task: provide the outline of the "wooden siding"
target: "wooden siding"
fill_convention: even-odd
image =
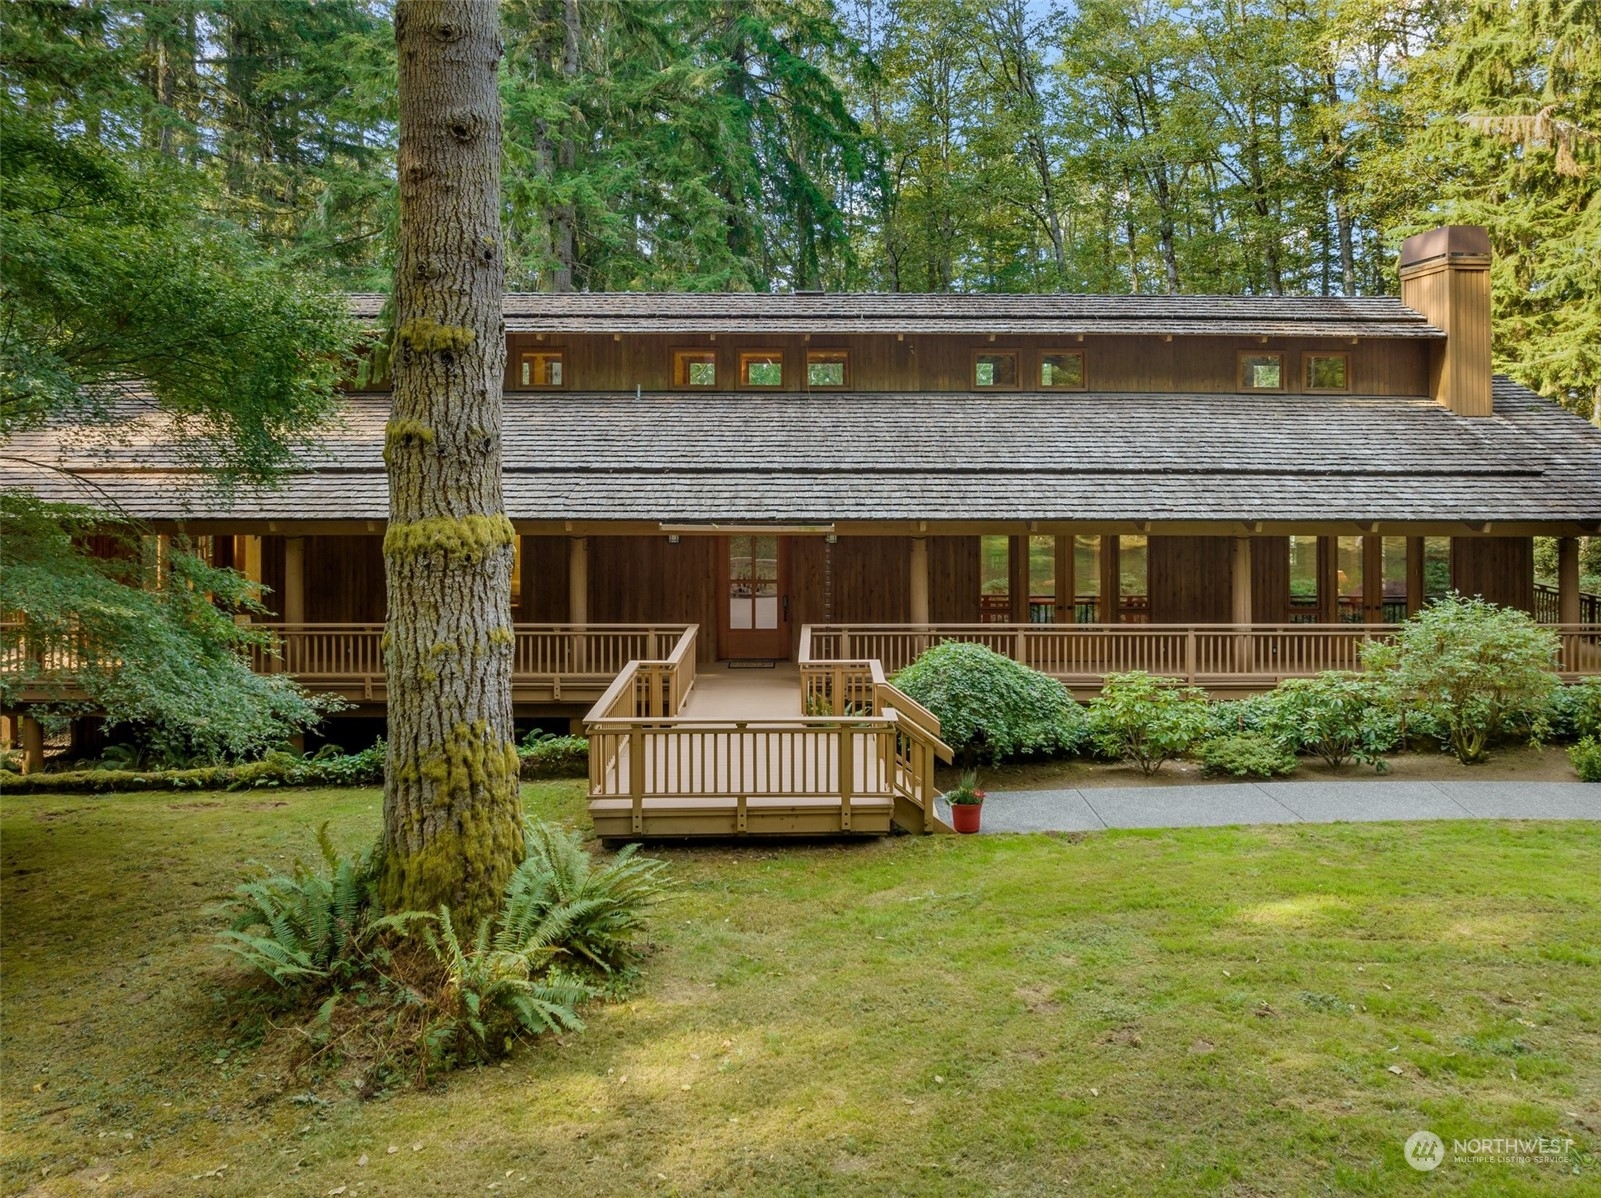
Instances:
[[[716,659],[715,629],[719,627],[717,537],[684,536],[677,545],[669,543],[665,535],[636,537],[589,537],[589,618],[591,623],[694,623],[711,632],[698,638],[698,656],[702,662]]]
[[[1233,538],[1150,536],[1148,540],[1148,586],[1151,623],[1226,623],[1231,619],[1232,609],[1231,559]]]
[[[269,621],[281,621],[285,575],[285,537],[273,535],[260,537],[261,569],[261,581],[266,589],[263,601],[270,614],[265,618]]]
[[[1288,537],[1264,537],[1252,537],[1252,620],[1256,623],[1280,624],[1289,622],[1289,585],[1290,543]]]
[[[791,537],[789,554],[792,646],[792,656],[798,654],[801,629],[806,624],[826,621],[829,608],[828,583],[828,546],[820,536]]]
[[[1478,595],[1487,600],[1533,613],[1534,605],[1532,537],[1453,537],[1451,555],[1452,587],[1464,595]]]
[[[843,537],[831,547],[834,621],[850,623],[904,623],[910,619],[910,537]]]
[[[386,588],[381,536],[318,536],[305,538],[304,585],[304,608],[306,621],[313,623],[382,623],[386,616]]]
[[[552,336],[540,343],[527,333],[510,335],[506,390],[532,400],[559,397],[569,391],[633,392],[673,390],[672,350],[684,348],[714,348],[718,354],[718,391],[737,391],[738,352],[745,349],[782,349],[785,357],[783,392],[804,392],[806,349],[848,349],[850,390],[871,392],[894,391],[970,392],[973,352],[985,350],[1019,350],[1022,391],[1036,389],[1039,353],[1059,349],[1085,352],[1087,390],[1119,392],[1237,392],[1237,354],[1242,351],[1283,352],[1289,393],[1303,393],[1302,359],[1307,350],[1349,352],[1353,394],[1424,396],[1429,394],[1429,342],[1363,340],[1352,346],[1347,339],[1216,337],[1130,337],[1086,336],[1085,340],[998,336],[994,342],[968,335],[849,336],[821,333],[808,342],[797,336],[681,336],[629,334],[619,338],[572,335]],[[565,388],[524,390],[513,374],[520,353],[536,348],[564,350]]]
[[[569,538],[562,536],[523,536],[521,540],[521,585],[518,619],[531,623],[561,623],[570,620],[569,573]]]
[[[936,623],[976,623],[980,619],[979,600],[981,585],[981,563],[980,538],[976,536],[962,537],[928,537],[930,583],[929,604],[931,620]]]

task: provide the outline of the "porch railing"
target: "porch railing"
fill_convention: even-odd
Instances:
[[[1543,624],[1560,624],[1561,618],[1558,588],[1549,584],[1534,583],[1534,612],[1536,620]],[[1579,596],[1579,620],[1582,625],[1601,624],[1601,594],[1580,591]]]
[[[1199,685],[1260,684],[1332,670],[1359,670],[1363,645],[1393,637],[1398,626],[1373,624],[1191,625],[976,625],[808,625],[802,629],[800,659],[804,678],[810,663],[870,658],[879,661],[890,675],[903,668],[929,647],[944,641],[975,642],[1075,686],[1098,686],[1108,674],[1142,670]],[[1554,626],[1561,646],[1554,667],[1567,678],[1601,673],[1601,624]]]
[[[550,684],[559,699],[561,681],[586,687],[590,696],[599,685],[617,675],[632,661],[681,660],[672,684],[686,687],[693,682],[696,625],[600,625],[514,624],[513,685]],[[335,624],[257,625],[268,641],[248,648],[246,656],[254,670],[261,673],[284,673],[312,689],[359,690],[370,696],[384,684],[383,624]],[[71,676],[87,665],[87,654],[72,636],[44,641],[31,640],[23,623],[0,623],[0,673],[26,673],[44,683]]]

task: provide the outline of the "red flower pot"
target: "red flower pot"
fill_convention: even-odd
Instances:
[[[956,832],[966,834],[974,834],[980,831],[982,804],[952,804],[950,809],[952,816],[952,824]]]

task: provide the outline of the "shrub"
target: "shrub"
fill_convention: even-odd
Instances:
[[[0,772],[0,785],[9,793],[105,793],[144,790],[235,790],[288,786],[366,786],[383,784],[386,748],[382,739],[358,754],[328,753],[329,745],[312,757],[303,757],[282,749],[268,752],[261,760],[241,765],[139,770],[112,768],[35,773],[19,777]]]
[[[1073,753],[1085,740],[1086,726],[1082,709],[1056,680],[980,645],[948,641],[929,649],[894,677],[894,685],[939,717],[942,738],[967,760],[998,761],[1033,755],[1048,756]]]
[[[554,736],[536,730],[526,735],[517,750],[520,766],[520,777],[524,780],[588,777],[589,739],[581,736]]]
[[[1315,754],[1337,770],[1352,760],[1371,765],[1383,773],[1382,754],[1394,747],[1399,733],[1398,722],[1387,708],[1382,683],[1371,675],[1328,670],[1312,678],[1285,679],[1266,698],[1266,713],[1259,728],[1291,746]]]
[[[1601,741],[1594,737],[1586,737],[1568,749],[1569,760],[1583,782],[1601,782]]]
[[[1212,730],[1213,720],[1204,691],[1194,687],[1179,687],[1172,680],[1159,678],[1142,671],[1108,676],[1101,692],[1089,705],[1088,726],[1094,746],[1104,756],[1133,763],[1147,776],[1154,774],[1164,762],[1184,755]]]
[[[1195,753],[1206,774],[1262,778],[1289,775],[1298,766],[1295,754],[1283,740],[1269,733],[1245,731],[1212,738],[1202,742]]]
[[[1364,664],[1381,675],[1399,709],[1438,721],[1452,750],[1465,765],[1484,759],[1490,746],[1516,728],[1539,732],[1559,681],[1551,666],[1558,649],[1558,638],[1523,612],[1452,594],[1424,608],[1403,625],[1393,643],[1372,643],[1364,653]]]
[[[1580,740],[1586,738],[1601,738],[1601,678],[1591,677],[1571,685],[1559,687],[1553,692],[1548,716],[1551,737],[1560,740]]]

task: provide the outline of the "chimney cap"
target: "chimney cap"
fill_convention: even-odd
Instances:
[[[1489,236],[1486,227],[1473,225],[1451,225],[1437,228],[1413,235],[1403,241],[1400,254],[1400,268],[1404,268],[1442,259],[1473,258],[1489,259],[1491,253]]]

